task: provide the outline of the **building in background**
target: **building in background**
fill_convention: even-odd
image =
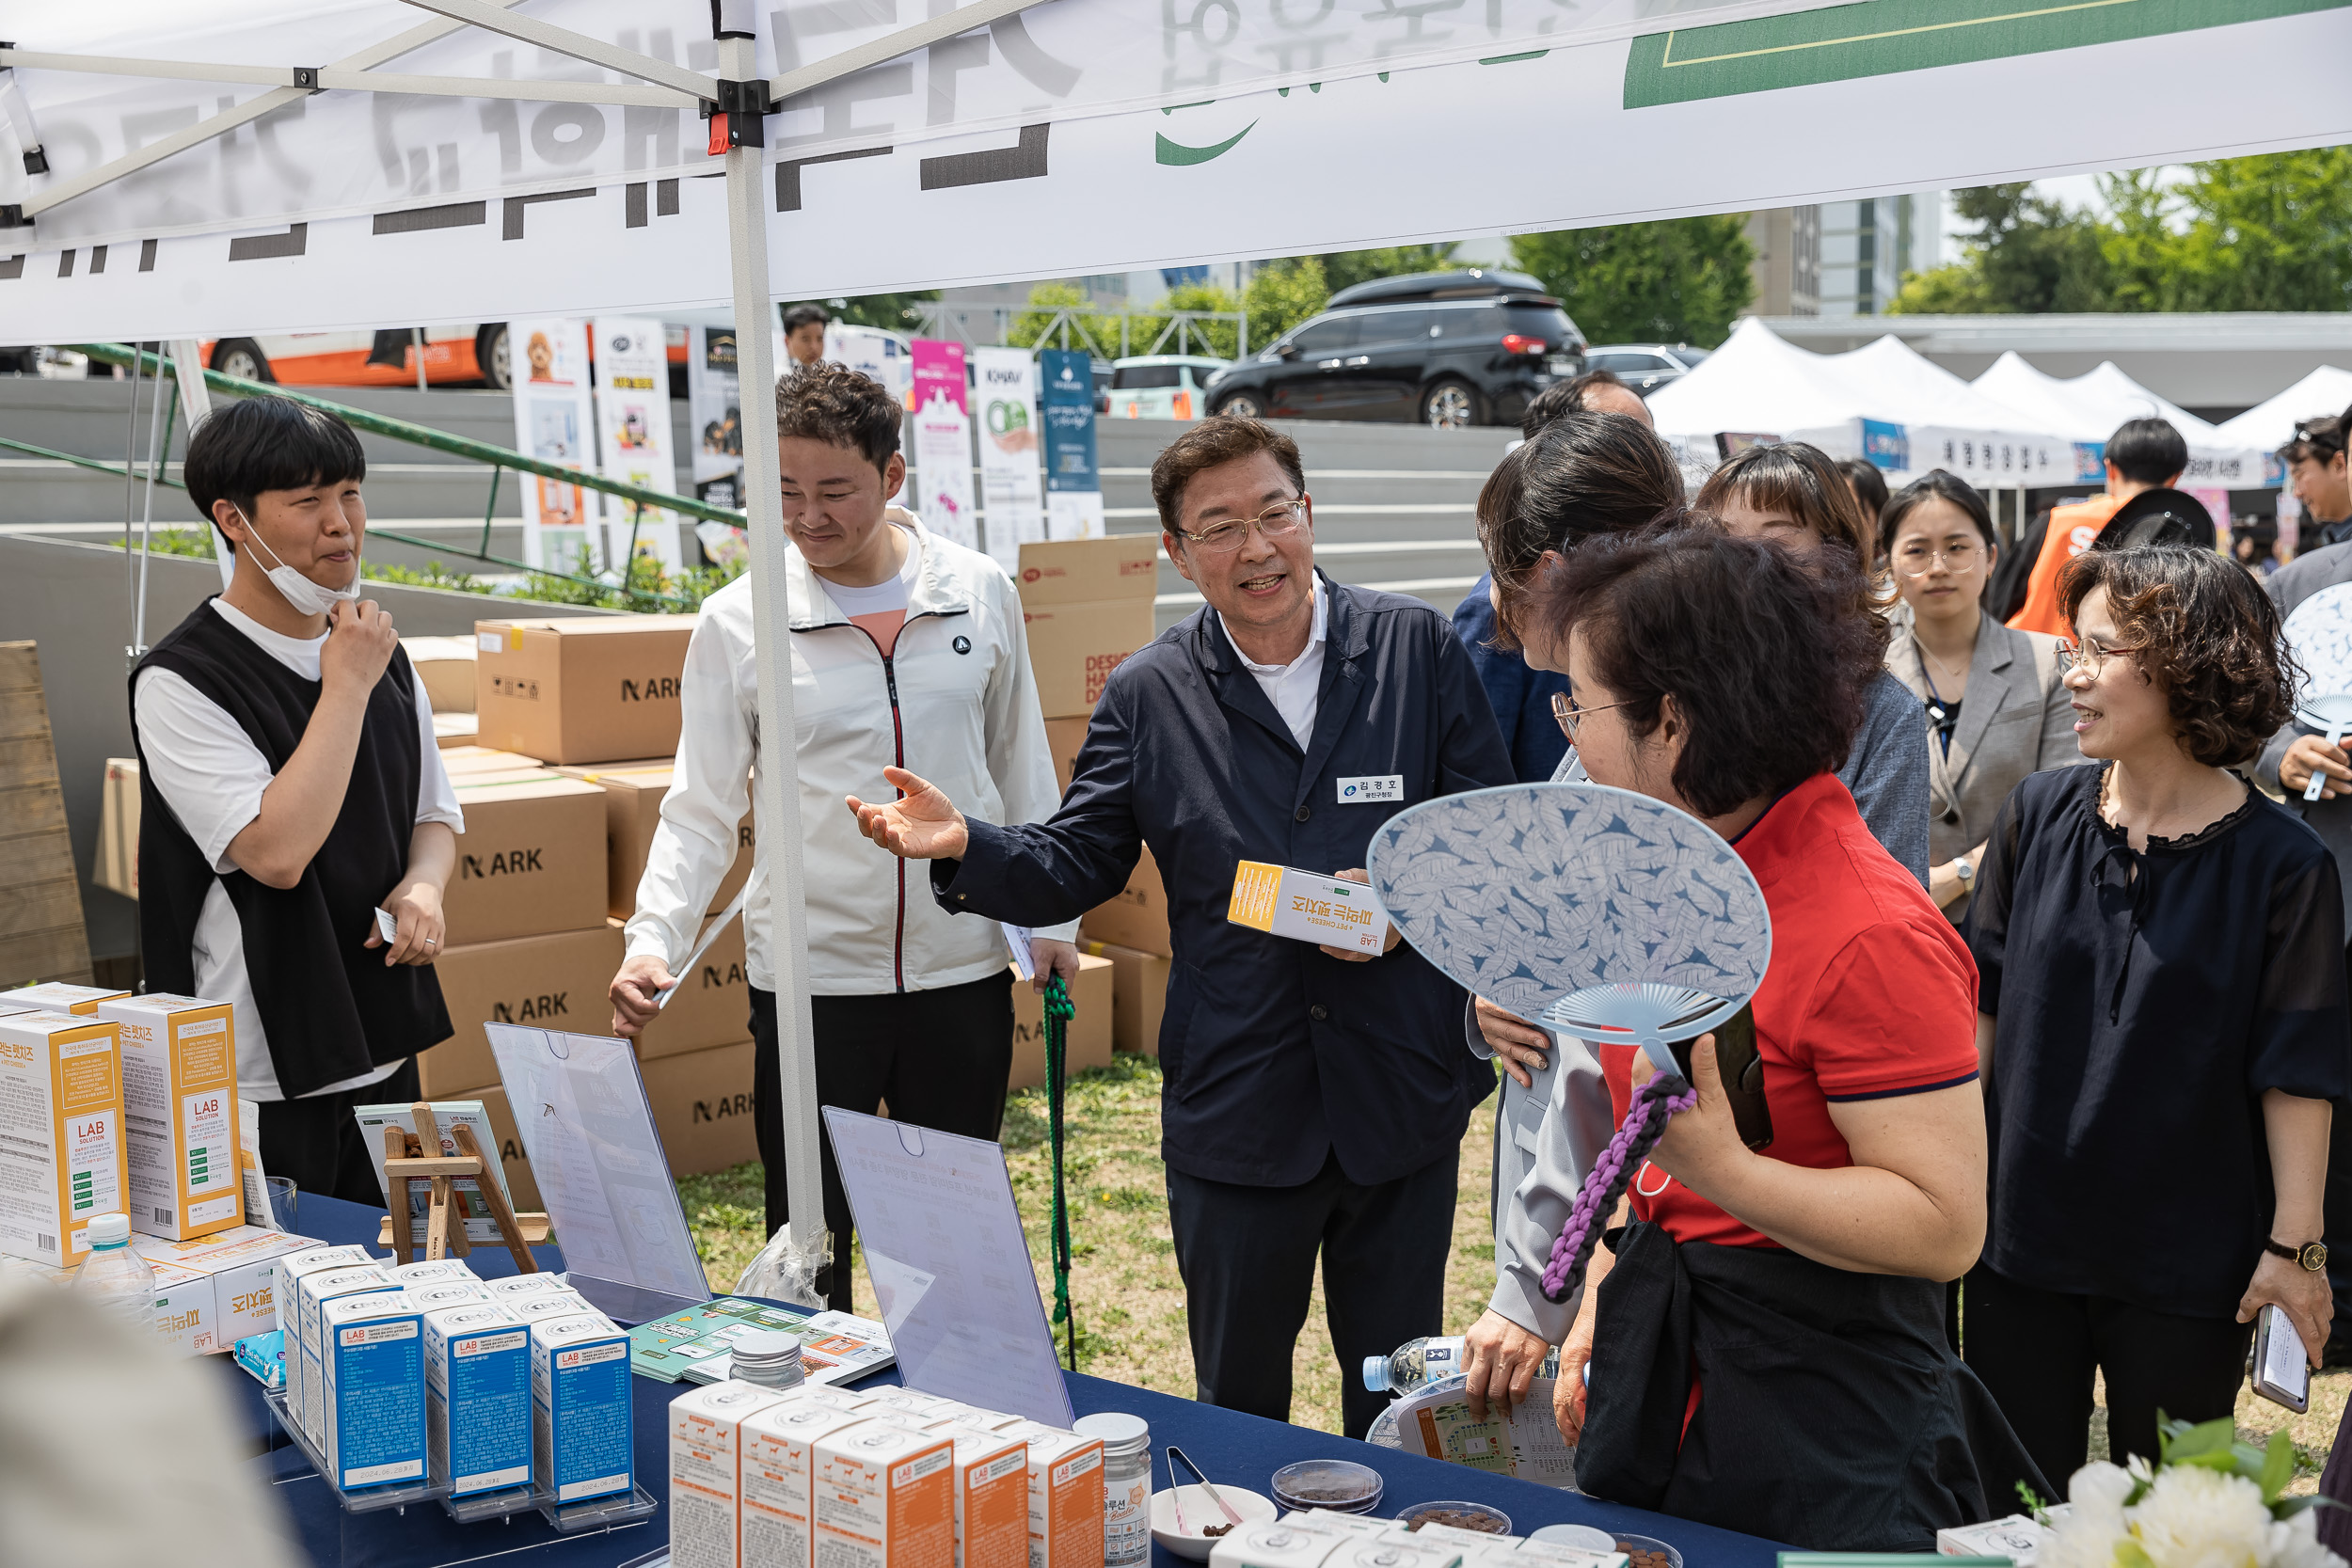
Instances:
[[[1745,230],[1755,252],[1751,266],[1755,293],[1747,313],[1765,316],[1816,316],[1820,314],[1820,207],[1811,205],[1750,213]]]
[[[1843,318],[1883,314],[1907,274],[1934,268],[1942,260],[1946,204],[1944,192],[1931,191],[1751,213],[1746,231],[1756,252],[1752,266],[1756,292],[1749,313],[1764,316]]]

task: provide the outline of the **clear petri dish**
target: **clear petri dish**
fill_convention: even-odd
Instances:
[[[1312,1460],[1290,1464],[1275,1471],[1270,1481],[1274,1498],[1284,1510],[1319,1508],[1348,1513],[1367,1513],[1377,1505],[1385,1490],[1381,1474],[1366,1465],[1344,1460]]]

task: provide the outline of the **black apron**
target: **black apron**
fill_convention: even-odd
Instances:
[[[1600,1286],[1586,1421],[1579,1446],[1578,1484],[1589,1495],[1821,1551],[1934,1552],[1936,1530],[2016,1513],[2017,1497],[1987,1495],[1996,1477],[2024,1476],[2042,1497],[2055,1499],[1984,1386],[1949,1349],[1944,1328],[1945,1288],[1929,1280],[1840,1271],[1784,1249],[1676,1243],[1661,1226],[1642,1221],[1608,1237],[1617,1259]],[[1686,1431],[1683,1424],[1694,1379],[1703,1392]]]
[[[246,968],[281,1093],[291,1100],[409,1057],[453,1033],[431,966],[385,966],[383,948],[365,948],[376,907],[405,876],[423,753],[412,668],[398,649],[370,696],[350,779],[336,823],[294,888],[274,889],[237,869],[220,875],[169,809],[142,756],[139,856],[141,927],[148,990],[189,994],[196,987],[192,948],[203,905],[215,879],[223,883],[240,923]],[[132,674],[135,737],[137,671],[151,666],[173,671],[235,719],[275,771],[282,770],[299,744],[323,689],[270,656],[215,611],[208,599],[151,650]]]

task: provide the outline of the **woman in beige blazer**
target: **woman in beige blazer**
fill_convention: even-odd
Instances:
[[[1931,760],[1930,893],[1955,926],[1966,915],[1972,881],[1996,812],[2016,784],[2029,773],[2080,762],[2070,696],[2056,667],[2054,636],[2009,628],[1981,610],[1981,598],[1998,550],[1985,501],[1966,482],[1937,468],[1893,496],[1883,512],[1879,538],[1896,587],[1912,613],[1893,633],[1885,665],[1922,702]]]

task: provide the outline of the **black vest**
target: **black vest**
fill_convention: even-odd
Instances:
[[[241,927],[246,968],[281,1091],[290,1100],[416,1054],[453,1033],[437,977],[430,966],[385,966],[383,949],[363,946],[374,925],[373,911],[405,876],[422,761],[412,670],[404,651],[397,650],[371,695],[343,804],[330,832],[294,887],[277,890],[238,870],[219,874],[169,809],[142,756],[139,856],[140,913],[148,990],[189,994],[196,987],[192,948],[202,907],[215,879],[225,887]],[[323,689],[269,655],[213,609],[209,599],[148,652],[132,675],[135,737],[137,672],[151,666],[171,671],[232,717],[276,772],[283,770],[306,731]]]

